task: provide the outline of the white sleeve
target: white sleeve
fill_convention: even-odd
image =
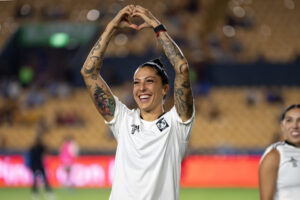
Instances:
[[[116,104],[114,115],[114,118],[110,121],[109,122],[105,120],[104,120],[106,125],[107,124],[112,132],[116,140],[118,141],[118,137],[120,129],[120,128],[122,121],[126,120],[127,117],[130,110],[128,109],[126,105],[125,105],[120,101],[119,100],[115,95],[114,97]]]
[[[179,116],[176,110],[175,106],[172,106],[174,107],[170,110],[172,118],[176,121],[175,126],[176,126],[175,128],[177,136],[180,140],[181,141],[187,142],[189,141],[192,128],[195,116],[195,109],[193,106],[193,112],[191,118],[184,122],[182,120]]]

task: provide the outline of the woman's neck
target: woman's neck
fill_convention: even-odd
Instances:
[[[153,111],[151,112],[141,111],[141,114],[140,115],[143,120],[148,121],[153,121],[157,119],[164,114],[164,110],[163,109],[159,112],[153,112]]]

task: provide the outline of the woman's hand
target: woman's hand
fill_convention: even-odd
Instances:
[[[134,15],[133,14],[135,6],[133,5],[128,5],[119,11],[118,13],[110,23],[111,27],[112,25],[114,29],[125,28],[132,28],[138,30],[138,26],[136,24],[132,24],[130,21],[130,17]]]
[[[137,27],[138,31],[139,30],[146,28],[154,28],[160,24],[160,23],[153,15],[150,11],[142,7],[137,5],[136,7],[135,5],[132,15],[132,17],[136,17],[137,16],[143,19],[144,21],[144,23],[138,26]]]

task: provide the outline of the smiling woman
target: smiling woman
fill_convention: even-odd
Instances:
[[[261,200],[294,200],[299,199],[300,193],[300,104],[293,104],[285,109],[281,117],[281,128],[283,133],[285,137],[285,141],[276,143],[272,145],[267,149],[262,158],[260,163],[259,174],[259,180],[260,196]]]
[[[145,120],[150,121],[156,120],[164,111],[163,107],[163,103],[167,93],[169,89],[168,81],[168,77],[161,63],[158,59],[157,59],[147,62],[140,66],[136,71],[134,77],[134,87],[133,92],[134,98],[140,109],[141,115]]]
[[[146,9],[140,6],[129,5],[123,8],[107,26],[105,30],[90,52],[81,71],[85,82],[95,105],[112,131],[118,143],[115,162],[114,175],[110,200],[117,200],[121,199],[126,200],[155,200],[159,199],[178,200],[181,170],[181,163],[186,151],[194,119],[194,104],[189,77],[189,68],[186,60],[179,48],[166,32],[166,28]],[[169,84],[168,77],[161,62],[157,59],[145,63],[138,67],[133,77],[134,81],[133,95],[139,109],[130,110],[114,95],[99,73],[101,68],[104,54],[110,40],[116,30],[125,27],[137,30],[137,31],[145,28],[152,28],[163,48],[164,52],[173,66],[175,71],[174,92],[174,107],[168,112],[164,112],[164,103],[165,97],[169,90]],[[132,17],[137,17],[144,21],[139,26],[130,22]]]

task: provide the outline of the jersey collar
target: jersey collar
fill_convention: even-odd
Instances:
[[[166,112],[164,112],[156,119],[158,119],[163,116]],[[142,115],[141,114],[140,112],[140,118],[143,119]]]
[[[296,145],[291,143],[292,142],[290,142],[286,140],[285,139],[285,143],[286,143],[292,146],[296,147]]]

